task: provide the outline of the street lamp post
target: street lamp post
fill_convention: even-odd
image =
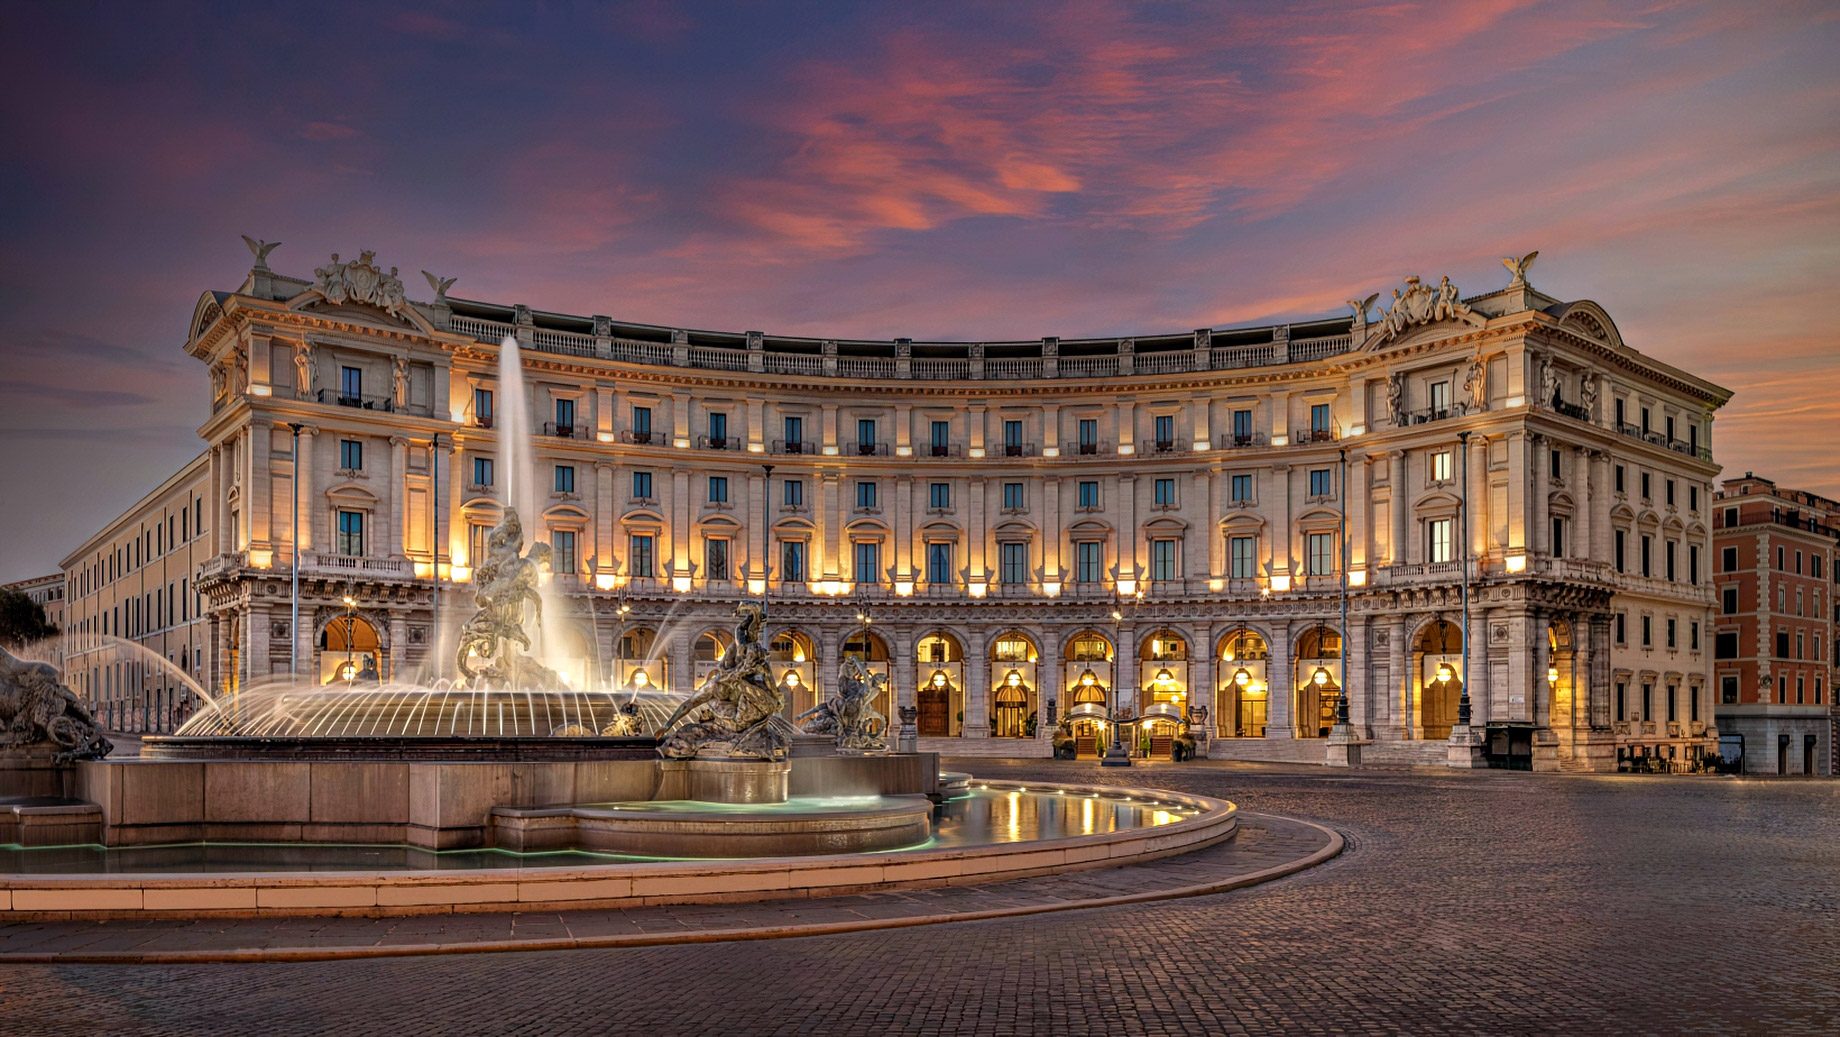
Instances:
[[[763,464],[762,525],[762,551],[760,566],[762,584],[761,599],[763,618],[766,612],[769,598],[770,567],[769,562],[771,543],[770,514],[771,474],[774,468],[773,464]]]
[[[1467,442],[1471,431],[1463,429],[1458,435],[1462,456],[1459,529],[1461,560],[1462,650],[1463,665],[1460,671],[1461,681],[1457,724],[1467,732],[1472,720],[1469,661],[1471,653],[1470,606],[1470,540],[1468,532],[1469,507],[1468,502],[1468,456]]]
[[[344,676],[348,686],[355,680],[356,670],[353,662],[355,633],[355,600],[352,594],[352,588],[348,587],[342,599],[345,609],[345,615],[347,654],[347,662],[343,670]]]
[[[1350,556],[1348,541],[1347,510],[1347,453],[1345,448],[1340,450],[1340,542],[1341,551],[1340,612],[1342,676],[1336,716],[1336,726],[1342,729],[1344,734],[1352,734],[1349,707],[1350,679],[1348,662],[1349,654],[1348,607],[1348,568]]]
[[[301,640],[298,633],[300,607],[299,524],[300,514],[299,497],[300,475],[298,467],[299,455],[299,436],[303,427],[302,423],[288,422],[292,436],[291,445],[291,484],[292,510],[289,524],[291,533],[291,614],[289,632],[293,643],[290,652],[290,677],[297,680],[299,675],[299,657]]]

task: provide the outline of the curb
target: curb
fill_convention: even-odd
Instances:
[[[155,951],[0,952],[0,964],[176,964],[253,962],[299,962],[461,954],[631,948],[807,937],[1018,917],[1074,910],[1085,910],[1212,895],[1268,882],[1312,868],[1343,853],[1347,841],[1335,830],[1315,822],[1278,815],[1260,815],[1305,825],[1328,834],[1328,844],[1305,857],[1221,881],[1085,900],[933,915],[922,915],[853,921],[664,933],[474,941],[457,943]]]

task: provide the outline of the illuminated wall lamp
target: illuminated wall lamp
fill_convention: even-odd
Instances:
[[[1269,587],[1271,591],[1282,593],[1287,592],[1291,589],[1291,576],[1287,574],[1273,574],[1269,579]]]
[[[1525,572],[1527,565],[1527,557],[1523,554],[1506,555],[1505,562],[1506,571],[1513,573]]]

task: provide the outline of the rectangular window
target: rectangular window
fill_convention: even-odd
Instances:
[[[881,583],[881,541],[856,541],[856,583]]]
[[[1664,419],[1665,437],[1671,442],[1675,441],[1676,420],[1673,416],[1666,416]]]
[[[555,465],[554,470],[554,491],[558,493],[571,494],[575,492],[575,468],[571,465]]]
[[[1251,502],[1253,498],[1253,477],[1249,474],[1233,474],[1231,478],[1231,498],[1233,502]]]
[[[1642,472],[1639,477],[1640,487],[1640,496],[1645,502],[1651,498],[1651,489],[1652,475],[1648,472]]]
[[[1334,573],[1337,569],[1335,553],[1335,535],[1331,533],[1309,533],[1306,537],[1306,544],[1308,571],[1309,575],[1326,575]]]
[[[1431,456],[1431,482],[1448,482],[1453,478],[1452,453],[1446,450],[1434,452]]]
[[[1627,644],[1626,617],[1626,613],[1622,612],[1615,613],[1615,640],[1617,644]]]
[[[1688,555],[1689,584],[1698,585],[1700,581],[1700,545],[1689,545]]]
[[[1453,560],[1452,519],[1431,519],[1426,523],[1427,537],[1427,558],[1430,563],[1446,563]]]
[[[1174,417],[1170,415],[1158,415],[1153,418],[1153,434],[1158,450],[1168,450],[1173,448],[1175,436]]]
[[[483,563],[487,556],[487,547],[492,527],[481,523],[470,523],[468,533],[468,543],[469,557],[476,566]]]
[[[873,454],[877,443],[877,422],[873,419],[857,419],[857,432],[858,452],[865,455]]]
[[[1331,423],[1330,404],[1311,404],[1310,415],[1310,429],[1314,438],[1318,436],[1330,433],[1332,427]]]
[[[1235,445],[1244,445],[1250,443],[1253,438],[1253,412],[1249,410],[1235,410],[1232,415],[1232,427]]]
[[[1647,433],[1652,430],[1651,417],[1651,412],[1650,408],[1645,406],[1640,409],[1641,425],[1641,431]]]
[[[1001,544],[999,581],[1007,585],[1026,585],[1029,581],[1028,544],[1019,542],[1006,542]]]
[[[1023,452],[1023,422],[1019,420],[1005,420],[1003,424],[1003,428],[1005,451],[1008,456],[1021,456]]]
[[[646,470],[634,470],[631,476],[631,497],[635,500],[653,500],[653,472]]]
[[[1738,565],[1736,547],[1723,547],[1721,551],[1721,571],[1728,573],[1736,571]]]
[[[1549,450],[1549,477],[1555,480],[1562,480],[1562,458],[1561,451],[1557,449]]]
[[[706,538],[704,542],[704,575],[709,581],[724,581],[730,579],[729,560],[729,540],[725,538]]]
[[[473,392],[473,407],[475,423],[483,427],[492,427],[494,415],[493,406],[493,391],[481,388],[475,388]]]
[[[1721,594],[1722,602],[1722,613],[1726,615],[1737,615],[1739,604],[1739,588],[1735,585],[1727,585],[1722,588]]]
[[[1100,506],[1099,483],[1094,480],[1083,480],[1078,483],[1078,508],[1085,510],[1097,510]]]
[[[1256,536],[1234,536],[1229,539],[1231,566],[1231,577],[1235,579],[1251,579],[1257,577],[1256,546]]]
[[[1556,557],[1564,557],[1566,553],[1565,547],[1566,541],[1566,520],[1559,516],[1552,516],[1551,521],[1551,554]]]
[[[362,372],[360,368],[345,366],[341,368],[341,400],[357,402],[362,400]]]
[[[1690,452],[1697,456],[1699,452],[1698,441],[1698,426],[1697,422],[1688,424],[1688,441]]]
[[[340,447],[340,469],[357,471],[363,469],[363,442],[355,440],[341,440]]]
[[[1626,696],[1627,688],[1626,683],[1618,681],[1615,687],[1615,715],[1619,720],[1627,715],[1626,706]]]
[[[1626,471],[1624,465],[1616,465],[1614,468],[1614,490],[1617,494],[1626,492]]]
[[[645,406],[634,406],[632,413],[632,429],[635,434],[635,441],[639,443],[649,443],[653,428],[653,412],[651,407]]]
[[[1776,550],[1776,563],[1775,567],[1776,571],[1786,571],[1786,549],[1779,545]]]
[[[711,448],[722,449],[727,445],[727,414],[719,412],[713,412],[708,415],[708,437]]]
[[[474,457],[473,462],[473,482],[476,486],[489,487],[493,485],[493,459],[485,457]]]
[[[1614,530],[1613,539],[1614,565],[1617,572],[1621,573],[1627,571],[1626,562],[1626,555],[1627,535],[1625,530]]]
[[[1650,721],[1654,720],[1653,703],[1653,684],[1643,683],[1642,690],[1641,716],[1643,720]]]
[[[1677,633],[1677,620],[1671,617],[1666,620],[1665,632],[1666,630],[1666,647],[1670,649],[1674,649],[1678,647]]]
[[[1094,584],[1103,582],[1104,577],[1103,560],[1103,544],[1098,541],[1080,541],[1075,544],[1076,556],[1075,583]]]
[[[782,431],[784,447],[787,453],[803,453],[803,421],[801,416],[787,416],[782,418]]]
[[[1730,705],[1738,703],[1738,695],[1739,679],[1735,676],[1727,675],[1721,677],[1721,703]]]
[[[1332,469],[1314,469],[1309,472],[1309,492],[1312,497],[1325,497],[1333,495],[1334,490]]]
[[[803,507],[803,479],[785,479],[782,485],[782,496],[784,507]]]
[[[926,576],[928,584],[938,586],[950,586],[956,581],[952,562],[954,545],[949,542],[932,542],[927,545],[926,562],[927,567]]]
[[[1696,485],[1689,485],[1688,490],[1688,510],[1696,513],[1699,509],[1699,487]]]
[[[1161,582],[1177,579],[1177,541],[1173,539],[1159,538],[1151,541],[1151,580]]]
[[[951,485],[947,482],[934,482],[929,484],[929,508],[943,510],[949,510],[951,506]]]
[[[1723,525],[1726,527],[1733,527],[1740,524],[1739,515],[1739,509],[1734,506],[1724,509]]]
[[[781,541],[781,563],[779,576],[782,582],[791,583],[804,582],[806,578],[806,542],[801,540]]]
[[[629,537],[629,575],[638,578],[651,578],[654,574],[654,536],[647,534],[635,534]]]
[[[728,478],[724,476],[708,476],[708,501],[713,504],[728,503]]]
[[[357,511],[340,510],[337,514],[338,546],[338,554],[348,556],[360,556],[364,555],[364,513]]]
[[[930,445],[933,456],[939,457],[948,456],[950,445],[950,423],[946,421],[931,421],[930,426]]]
[[[1024,498],[1024,484],[1017,482],[1005,482],[1002,488],[1002,507],[1007,510],[1021,510],[1025,507]]]
[[[1153,496],[1155,505],[1159,507],[1174,507],[1176,503],[1176,491],[1175,478],[1156,478],[1153,485]]]
[[[1652,577],[1652,536],[1644,534],[1641,538],[1641,575],[1645,577]]]
[[[1675,582],[1677,578],[1676,568],[1677,542],[1668,539],[1664,545],[1665,579],[1670,582]]]
[[[576,404],[573,399],[563,398],[554,399],[555,422],[558,432],[565,435],[572,432],[575,421]]]
[[[578,563],[577,546],[577,533],[572,530],[553,530],[551,535],[552,557],[552,571],[556,573],[571,574],[576,572]]]
[[[1615,423],[1620,430],[1626,423],[1626,400],[1617,397],[1614,401],[1614,407]]]
[[[1641,618],[1641,646],[1645,648],[1653,646],[1653,617],[1645,614]]]
[[[1676,485],[1675,480],[1671,479],[1664,480],[1664,496],[1665,504],[1670,507],[1674,505],[1676,501],[1675,489]]]
[[[1447,414],[1450,408],[1450,383],[1446,381],[1437,381],[1429,385],[1430,409],[1435,416],[1443,416]]]
[[[1666,690],[1666,720],[1670,723],[1677,722],[1677,686],[1670,684]]]
[[[1690,621],[1689,626],[1689,650],[1694,651],[1699,651],[1701,647],[1700,638],[1700,623],[1697,621]]]
[[[1080,419],[1077,426],[1079,451],[1082,454],[1096,454],[1098,450],[1098,421],[1094,419]]]
[[[860,509],[871,509],[877,507],[877,483],[870,481],[859,481],[856,485],[856,506]]]

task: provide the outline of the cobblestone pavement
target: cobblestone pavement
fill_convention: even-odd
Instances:
[[[839,931],[917,924],[970,915],[1049,912],[1101,900],[1195,895],[1306,866],[1332,850],[1333,835],[1317,825],[1265,815],[1248,815],[1233,839],[1196,851],[1133,866],[1089,870],[978,885],[903,890],[824,898],[556,912],[447,914],[370,918],[283,918],[22,922],[0,925],[0,968],[20,962],[194,960],[297,959],[401,953],[446,953],[446,948],[559,949],[587,946],[632,946],[726,938],[779,938],[802,930]]]
[[[1349,840],[1338,860],[1276,882],[1214,896],[1021,918],[799,939],[530,954],[492,954],[265,965],[8,966],[0,970],[0,1018],[7,1033],[289,1034],[644,1033],[891,1033],[1607,1032],[1836,1033],[1840,1018],[1840,782],[1285,768],[1203,763],[1105,772],[1087,763],[970,761],[965,767],[985,776],[1152,785],[1231,798],[1248,810],[1325,820]]]

